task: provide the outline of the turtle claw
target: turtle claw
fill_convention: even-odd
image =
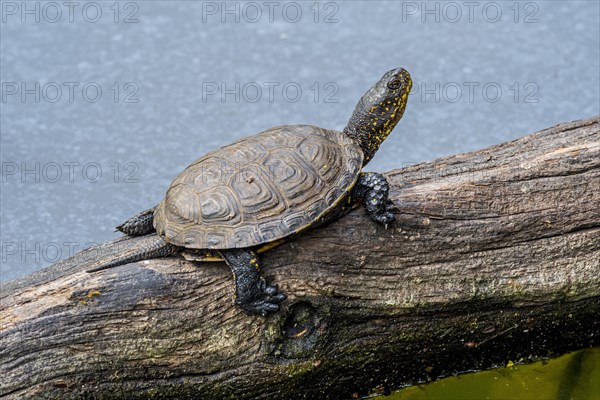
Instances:
[[[383,225],[387,229],[388,225],[392,224],[395,220],[395,215],[388,211],[386,211],[381,213],[374,216],[375,221]]]
[[[388,199],[386,202],[386,211],[391,212],[396,212],[401,211],[391,199]]]
[[[277,287],[273,286],[267,286],[265,289],[265,293],[271,296],[274,296],[278,294],[278,290]]]
[[[279,294],[278,298],[274,298],[270,300],[260,299],[249,303],[241,304],[238,303],[238,306],[248,314],[255,315],[259,315],[265,317],[270,313],[275,312],[279,310],[279,304],[277,304],[285,299],[285,295]],[[279,297],[279,296],[283,296],[283,298]]]
[[[385,229],[387,230],[389,225],[393,223],[396,219],[394,213],[398,211],[400,211],[395,204],[391,199],[387,199],[386,204],[386,211],[384,214],[384,218],[386,222],[383,222]]]
[[[266,316],[270,313],[275,312],[279,310],[279,304],[286,299],[285,294],[279,292],[277,286],[268,285],[262,276],[257,282],[250,296],[248,296],[246,301],[236,301],[236,305],[243,309],[246,313],[254,315]]]

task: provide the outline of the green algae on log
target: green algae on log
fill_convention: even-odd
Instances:
[[[379,392],[460,372],[503,365],[509,361],[532,360],[598,344],[600,304],[600,138],[598,116],[591,119],[562,124],[522,138],[479,151],[447,157],[387,173],[396,210],[397,225],[387,230],[372,223],[361,209],[265,254],[265,276],[289,295],[281,310],[266,319],[244,315],[231,302],[233,287],[228,268],[219,263],[196,264],[174,257],[130,264],[95,274],[84,273],[85,269],[135,248],[149,238],[123,238],[89,249],[41,271],[2,286],[0,312],[0,395],[4,398],[165,398],[240,399],[347,398],[355,393]]]

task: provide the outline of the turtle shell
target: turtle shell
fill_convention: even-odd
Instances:
[[[209,153],[192,163],[174,180],[155,212],[154,225],[158,233],[169,243],[192,249],[223,249],[252,247],[278,240],[311,226],[343,199],[357,181],[363,160],[363,154],[359,146],[343,133],[308,125],[277,126]]]

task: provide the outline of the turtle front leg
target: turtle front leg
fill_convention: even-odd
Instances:
[[[233,272],[235,283],[235,304],[249,314],[255,314],[264,316],[279,309],[279,303],[285,300],[286,296],[278,291],[277,287],[269,285],[264,278],[260,275],[259,262],[259,258],[256,252],[248,249],[232,249],[219,251]]]
[[[386,179],[382,174],[374,172],[362,172],[352,193],[352,197],[358,200],[362,199],[362,203],[367,213],[372,220],[378,223],[382,224],[386,227],[395,220],[395,216],[391,211],[394,207],[394,203],[388,198],[389,190],[389,186]]]

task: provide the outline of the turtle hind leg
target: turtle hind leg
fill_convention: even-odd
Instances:
[[[394,221],[395,217],[392,211],[394,207],[394,203],[388,198],[389,190],[389,186],[386,179],[382,174],[374,172],[361,173],[361,174],[351,196],[357,199],[362,199],[362,203],[369,217],[374,221],[384,225],[386,227]]]
[[[259,258],[256,252],[248,249],[232,249],[228,250],[221,250],[220,253],[233,272],[235,283],[235,305],[243,309],[246,313],[264,316],[279,309],[279,303],[285,300],[286,296],[278,291],[277,287],[267,284],[266,280],[261,276],[259,268]]]
[[[120,225],[115,228],[128,236],[140,236],[148,234],[155,232],[155,229],[153,225],[154,213],[155,208],[152,208],[139,213],[134,216],[130,218]]]
[[[115,267],[139,261],[150,259],[165,257],[176,254],[181,250],[176,246],[168,243],[158,236],[150,237],[150,239],[141,247],[136,249],[132,252],[118,257],[108,262],[99,265],[87,270],[86,272],[91,273],[96,272]]]

